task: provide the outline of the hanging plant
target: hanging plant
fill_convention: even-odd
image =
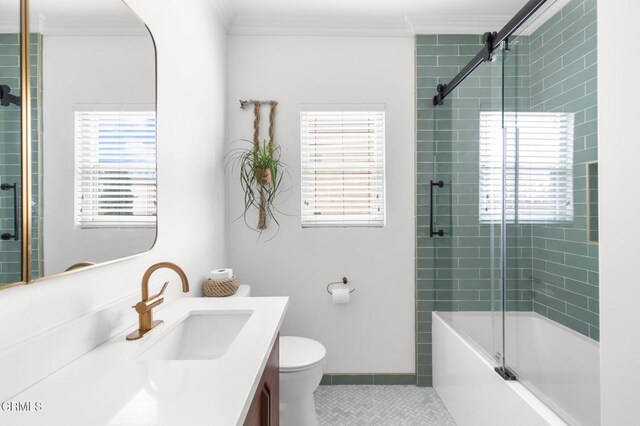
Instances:
[[[232,171],[239,174],[240,182],[244,195],[244,208],[241,216],[248,227],[261,232],[267,228],[269,222],[273,221],[279,228],[279,223],[276,216],[279,212],[276,205],[277,198],[283,191],[283,179],[285,175],[290,175],[290,167],[281,160],[281,147],[274,143],[274,135],[275,101],[270,102],[271,107],[269,133],[269,140],[259,141],[260,101],[241,101],[242,108],[254,103],[255,118],[254,123],[254,140],[241,139],[237,141],[248,145],[232,149],[228,156],[227,167],[231,167]],[[254,208],[258,213],[258,224],[255,228],[249,224],[248,216]]]
[[[289,173],[289,166],[281,161],[281,146],[271,146],[266,140],[261,144],[256,145],[248,140],[242,139],[238,142],[248,143],[247,147],[240,147],[232,150],[228,157],[228,164],[234,173],[239,173],[240,182],[244,195],[244,208],[241,216],[249,228],[256,229],[248,223],[248,214],[254,209],[258,211],[258,219],[257,230],[261,231],[267,229],[268,222],[272,221],[280,226],[276,216],[278,212],[276,205],[278,195],[282,193],[283,177]]]

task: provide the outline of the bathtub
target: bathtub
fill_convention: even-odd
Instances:
[[[494,332],[501,339],[501,315],[495,315],[490,312],[433,312],[433,386],[459,426],[502,425],[506,426],[563,425],[596,426],[600,424],[599,374],[599,346],[597,342],[533,312],[506,313],[505,340],[507,344],[505,349],[508,365],[517,376],[518,381],[505,381],[495,371]]]

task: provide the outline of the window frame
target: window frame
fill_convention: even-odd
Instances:
[[[158,180],[157,153],[157,112],[154,104],[75,104],[74,109],[74,175],[73,196],[74,200],[73,217],[74,229],[157,229],[158,198],[157,193]],[[148,170],[153,170],[153,183],[154,187],[153,194],[150,199],[155,207],[152,215],[104,215],[106,219],[100,220],[98,214],[89,215],[93,220],[87,220],[88,215],[83,217],[82,209],[87,205],[82,200],[87,191],[83,191],[79,184],[85,179],[83,169],[90,168],[95,168],[96,164],[82,165],[82,157],[85,149],[82,145],[90,144],[78,131],[80,125],[78,119],[84,114],[92,113],[96,114],[125,113],[146,113],[153,116],[154,127],[153,132],[154,137],[153,160],[146,161],[154,166]],[[100,138],[95,138],[98,146]],[[97,194],[93,190],[91,194]]]
[[[340,105],[311,105],[302,107],[300,111],[300,123],[301,175],[300,179],[301,187],[301,225],[302,229],[333,228],[337,229],[354,228],[384,228],[386,224],[386,168],[385,161],[386,139],[386,113],[384,105],[376,104],[342,104]],[[368,188],[377,187],[380,211],[379,218],[370,212],[361,216],[367,220],[358,220],[356,215],[335,215],[327,216],[327,220],[309,220],[308,208],[305,204],[310,194],[305,191],[306,179],[305,174],[320,169],[310,167],[305,161],[305,149],[308,149],[304,127],[305,115],[344,115],[357,114],[369,114],[373,117],[378,116],[378,120],[371,125],[380,131],[371,137],[375,145],[369,150],[369,155],[376,157],[373,166],[369,168],[374,176]],[[347,170],[354,165],[346,166]]]
[[[495,202],[488,195],[491,191],[486,190],[497,178],[482,169],[502,169],[502,167],[488,167],[484,165],[483,155],[498,157],[504,156],[507,160],[506,168],[508,176],[513,175],[510,181],[513,187],[511,194],[507,193],[507,200],[512,199],[512,205],[505,214],[508,223],[550,225],[571,223],[575,216],[575,209],[573,173],[574,137],[575,114],[559,112],[515,112],[481,111],[479,116],[480,132],[479,165],[479,224],[493,224],[502,221],[502,214],[494,211],[487,213],[486,208],[493,206],[493,210],[502,208],[502,192]],[[556,120],[567,124],[557,126],[566,128],[567,137],[563,140],[557,138],[564,146],[557,145],[558,158],[565,158],[565,165],[560,160],[554,163],[537,160],[538,167],[521,168],[520,164],[535,164],[531,156],[523,162],[520,137],[521,129],[526,129],[525,125],[519,125],[519,122],[534,121],[530,118],[539,116],[547,122],[554,117],[563,117]],[[533,213],[522,213],[518,208],[522,201],[520,180],[531,180],[532,172],[527,176],[527,170],[545,171],[551,177],[554,172],[563,174],[564,180],[549,178],[549,184],[563,183],[565,188],[562,192],[555,190],[554,194],[562,193],[563,197],[556,197],[555,209],[549,208],[537,215]],[[484,134],[488,129],[494,134],[493,138],[502,141],[506,137],[507,154],[502,153],[502,143],[490,142]],[[497,116],[502,125],[493,129],[485,124],[484,116],[488,116],[495,121]],[[530,200],[536,200],[536,193],[530,190],[524,197]],[[499,143],[499,152],[485,153],[485,148],[495,149]],[[528,135],[544,132],[527,129]],[[551,158],[554,152],[540,151]],[[528,204],[530,212],[535,202],[530,201]],[[546,201],[543,197],[537,196],[543,205]],[[520,171],[515,179],[516,167]],[[540,139],[548,141],[543,135]],[[498,161],[502,165],[503,158]]]

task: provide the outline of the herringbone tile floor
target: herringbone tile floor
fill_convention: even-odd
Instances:
[[[455,423],[436,393],[432,388],[409,386],[369,386],[365,385],[349,386],[320,386],[315,393],[316,411],[318,415],[319,426],[455,426]]]

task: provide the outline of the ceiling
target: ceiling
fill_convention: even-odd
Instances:
[[[131,13],[127,6],[120,0],[29,0],[30,14],[37,14],[41,13],[46,15],[61,16],[91,16],[95,15],[118,16],[123,16]],[[0,12],[4,15],[5,13],[15,16],[19,15],[20,4],[20,0],[3,0],[0,8]]]
[[[147,35],[146,31],[143,23],[122,0],[29,0],[30,26],[32,30],[48,35],[63,34],[90,35]],[[16,0],[7,1],[3,0],[0,6],[0,32],[17,32],[19,28],[19,10],[20,2]]]
[[[449,17],[459,15],[470,17],[491,15],[512,16],[525,4],[527,0],[378,0],[231,0],[232,8],[237,15],[296,16],[313,16],[317,15],[351,17],[386,17],[410,15],[435,16]]]
[[[489,31],[498,31],[528,0],[288,0],[207,0],[212,2],[231,34],[282,35],[350,35],[373,36],[410,36],[416,34],[479,34]],[[31,5],[32,27],[44,33],[55,34],[70,31],[83,34],[98,33],[139,33],[144,28],[135,16],[122,0],[30,0]],[[15,31],[2,18],[18,16],[19,0],[3,1],[0,7],[0,32]],[[547,3],[556,5],[570,0],[555,0]]]

